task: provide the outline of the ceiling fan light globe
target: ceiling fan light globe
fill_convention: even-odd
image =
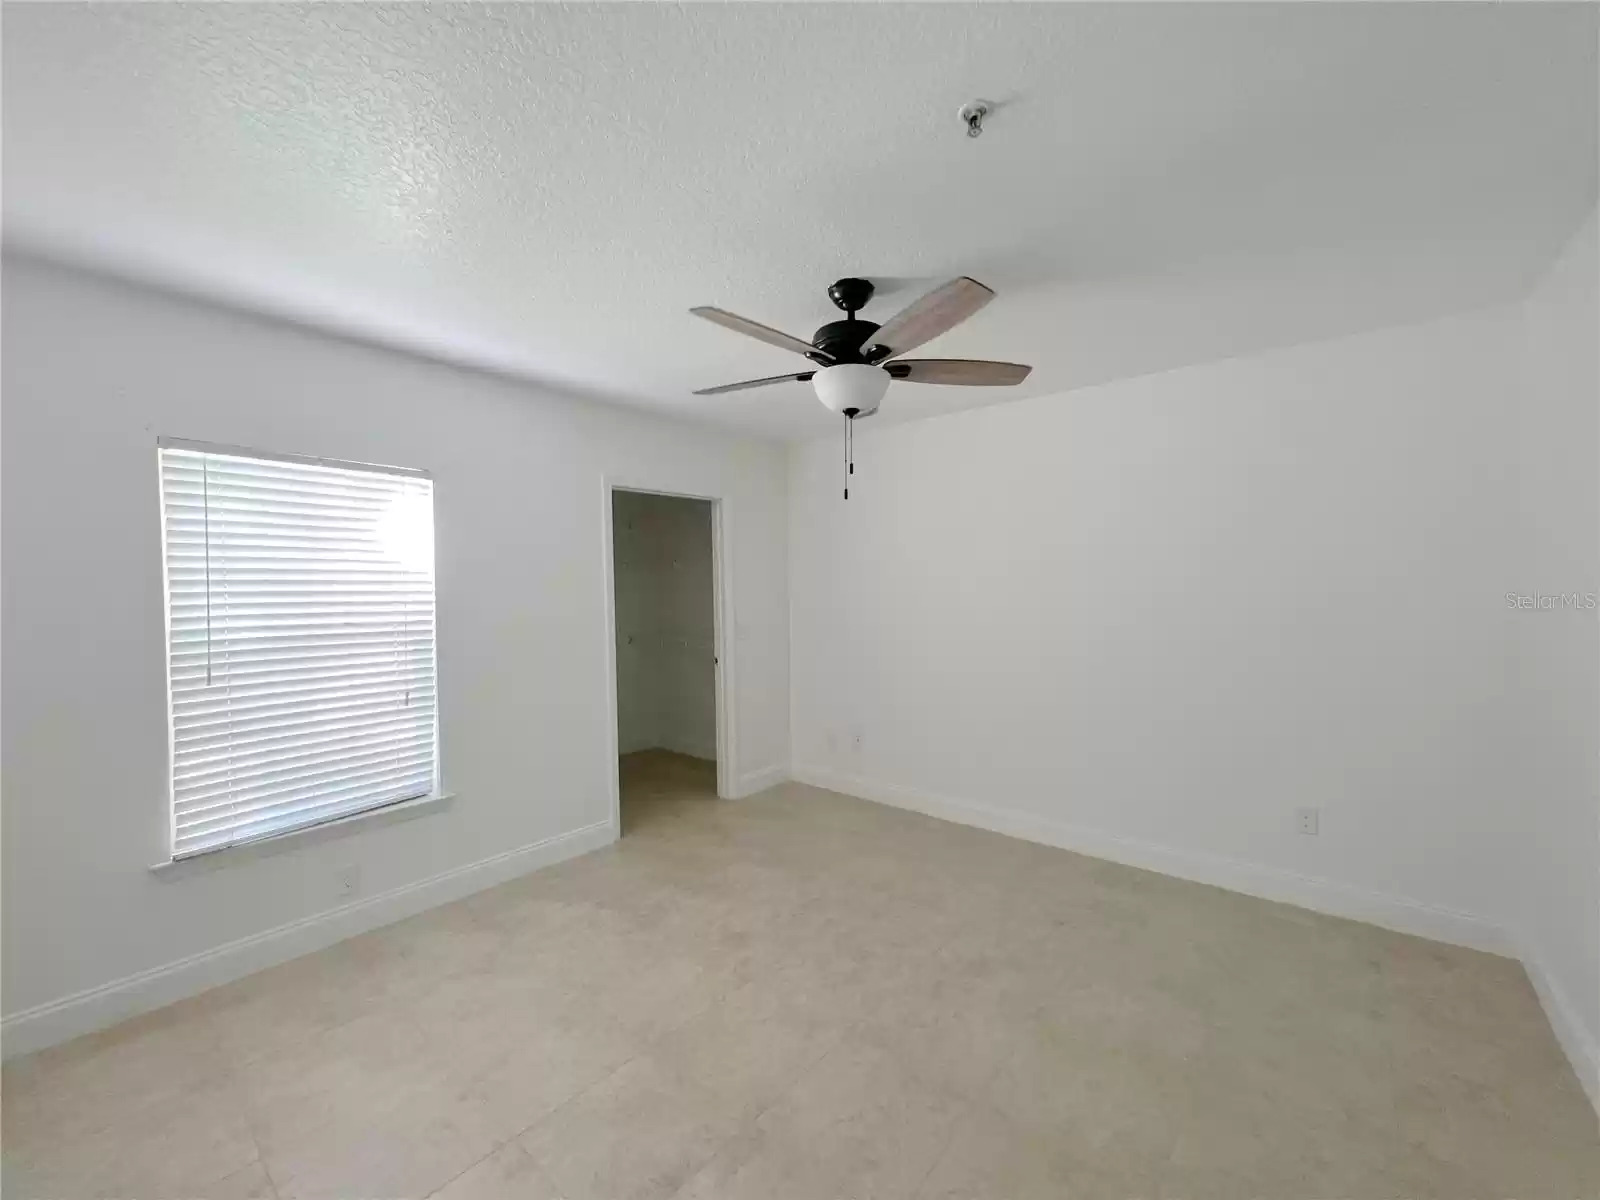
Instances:
[[[855,417],[868,416],[877,410],[890,382],[891,376],[881,367],[857,363],[826,366],[816,371],[811,381],[820,402],[831,411],[843,415],[853,408]]]

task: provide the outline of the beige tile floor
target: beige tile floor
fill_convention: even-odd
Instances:
[[[431,1197],[447,1200],[891,1200],[1215,1198],[1589,1198],[1600,1196],[1600,1132],[1517,964],[942,823],[813,789],[788,785],[746,802],[716,802],[706,765],[653,752],[624,764],[626,836],[618,845],[12,1065],[4,1073],[5,1197]]]

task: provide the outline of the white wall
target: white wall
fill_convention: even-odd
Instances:
[[[1507,619],[1503,607],[1516,313],[1506,308],[963,413],[875,433],[861,426],[850,501],[840,499],[839,448],[833,440],[795,447],[790,460],[792,717],[796,772],[803,778],[1051,842],[1476,945],[1499,945],[1504,883],[1500,847],[1510,821],[1502,797]],[[1320,808],[1321,836],[1297,835],[1295,809]],[[896,384],[885,403],[915,405],[917,388]]]
[[[4,263],[3,366],[3,994],[8,1052],[69,1028],[77,1016],[103,1021],[175,988],[147,979],[18,1019],[22,1013],[334,909],[337,868],[359,863],[365,893],[382,895],[576,831],[609,837],[609,783],[615,772],[607,697],[602,475],[621,475],[643,486],[725,497],[731,513],[736,689],[734,779],[767,777],[788,762],[784,455],[778,447],[541,393],[521,386],[16,260]],[[435,474],[442,757],[445,785],[458,799],[445,811],[208,872],[160,879],[147,868],[167,855],[166,742],[161,557],[154,439],[164,434],[243,446],[428,468]],[[212,976],[273,951],[259,947],[210,970]],[[173,978],[197,979],[193,962]]]
[[[1600,590],[1593,220],[1527,304],[876,431],[861,425],[851,501],[841,501],[837,443],[813,443],[782,451],[23,262],[6,260],[3,339],[3,1002],[9,1053],[20,1031],[106,1020],[164,995],[147,984],[177,959],[260,965],[230,946],[335,911],[337,869],[358,862],[366,894],[393,895],[523,848],[609,828],[601,478],[728,498],[735,616],[737,762],[740,789],[777,778],[790,760],[803,778],[1102,854],[1450,938],[1524,952],[1571,1051],[1600,1029],[1595,720],[1600,710],[1600,620],[1506,610],[1505,591]],[[158,434],[431,468],[437,479],[442,736],[446,784],[460,799],[447,811],[204,873],[160,879],[146,868],[165,855],[165,733],[159,532],[153,444]],[[1294,833],[1297,806],[1321,808],[1321,837]]]
[[[1600,1104],[1600,778],[1600,612],[1558,607],[1510,612],[1515,676],[1511,706],[1522,741],[1518,786],[1507,794],[1518,809],[1515,839],[1509,842],[1516,879],[1511,916],[1526,959],[1556,1026],[1596,1102]],[[1600,592],[1600,301],[1596,301],[1600,262],[1595,216],[1591,216],[1523,307],[1524,373],[1517,411],[1520,505],[1511,586],[1524,594]]]
[[[618,490],[613,497],[614,571],[620,753],[658,747],[704,759],[716,758],[715,623],[712,505],[707,501]]]

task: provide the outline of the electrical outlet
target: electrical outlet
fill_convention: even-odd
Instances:
[[[360,872],[358,867],[354,865],[346,865],[339,870],[337,876],[338,895],[343,898],[349,898],[357,896],[360,890]]]
[[[1312,807],[1296,809],[1297,832],[1302,835],[1315,836],[1319,835],[1319,809]]]
[[[858,729],[852,733],[851,746],[852,754],[860,755],[863,745],[863,734]]]

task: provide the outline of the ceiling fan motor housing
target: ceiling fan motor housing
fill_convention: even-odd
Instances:
[[[868,344],[870,337],[880,328],[876,323],[852,318],[823,325],[813,333],[812,344],[817,350],[835,362],[844,363],[857,363],[866,361],[862,353]]]
[[[863,352],[868,346],[870,337],[880,328],[876,323],[857,319],[855,315],[872,297],[875,288],[870,281],[859,278],[845,278],[835,281],[827,291],[833,304],[847,314],[846,319],[825,324],[813,333],[812,345],[826,358],[836,363],[858,363],[866,361]]]

